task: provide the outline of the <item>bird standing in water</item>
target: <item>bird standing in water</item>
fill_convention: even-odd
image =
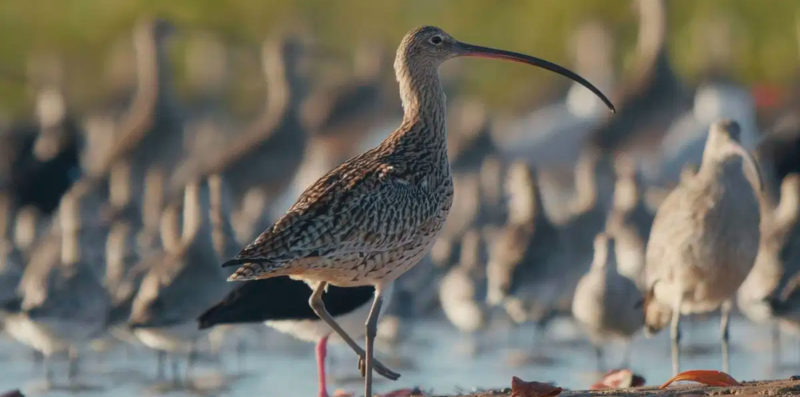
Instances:
[[[452,203],[453,187],[446,147],[445,96],[438,74],[439,64],[461,55],[504,59],[541,67],[566,76],[588,87],[613,110],[610,101],[591,83],[563,67],[531,56],[459,42],[439,28],[428,26],[412,30],[400,42],[394,65],[404,112],[402,125],[376,147],[351,159],[329,172],[303,192],[296,203],[274,224],[223,266],[241,265],[228,280],[233,281],[288,276],[306,281],[314,290],[309,301],[311,308],[359,355],[359,368],[365,378],[365,396],[372,396],[372,369],[393,381],[400,376],[373,358],[373,346],[385,286],[418,263],[428,250],[444,223]],[[321,296],[328,284],[344,287],[374,285],[375,295],[366,324],[366,350],[361,349],[327,312]]]
[[[736,122],[723,120],[711,125],[700,169],[692,176],[687,175],[661,204],[654,219],[646,251],[646,279],[647,293],[644,300],[645,322],[648,332],[653,333],[670,324],[673,374],[679,373],[679,324],[681,315],[709,312],[721,308],[721,338],[724,372],[728,372],[728,331],[731,300],[753,267],[758,250],[760,234],[759,227],[760,218],[758,196],[762,183],[757,163],[739,142],[739,127]]]

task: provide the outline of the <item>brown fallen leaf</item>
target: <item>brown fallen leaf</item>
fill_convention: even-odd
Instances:
[[[695,381],[710,386],[741,386],[741,384],[729,375],[723,372],[714,370],[691,370],[682,372],[670,379],[659,387],[660,389],[664,389],[672,383],[678,381]]]
[[[608,372],[597,382],[590,386],[590,390],[625,388],[642,386],[645,384],[645,380],[642,376],[635,374],[629,369],[618,369],[616,370],[612,370]]]
[[[512,379],[512,388],[511,397],[541,397],[556,396],[560,394],[563,389],[546,383],[536,382],[529,382],[525,381],[515,376]]]

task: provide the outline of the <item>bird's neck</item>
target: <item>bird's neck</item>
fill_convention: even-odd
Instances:
[[[167,107],[171,105],[173,98],[171,72],[166,47],[163,41],[152,36],[152,31],[136,38],[135,44],[136,48],[138,83],[138,96],[142,106]]]
[[[406,136],[420,135],[421,142],[430,147],[435,146],[446,150],[446,98],[439,77],[437,68],[432,66],[428,67],[412,68],[403,65],[395,68],[396,69],[404,115],[402,126],[396,133]]]

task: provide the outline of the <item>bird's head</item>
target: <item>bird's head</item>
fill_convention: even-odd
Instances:
[[[656,286],[659,284],[657,279],[647,290],[643,300],[636,305],[641,306],[644,312],[645,320],[645,330],[647,336],[653,336],[670,323],[672,316],[672,307],[656,299]]]
[[[703,163],[737,164],[739,165],[744,164],[747,168],[745,172],[759,191],[763,189],[763,182],[758,164],[751,154],[743,147],[740,141],[741,128],[738,123],[732,120],[724,119],[716,122],[711,125],[703,155]]]
[[[406,74],[411,74],[416,70],[435,70],[440,64],[449,59],[462,56],[493,58],[523,63],[543,68],[567,77],[586,87],[594,93],[614,112],[614,107],[608,98],[597,88],[582,77],[571,71],[561,66],[539,58],[523,54],[465,43],[457,40],[440,28],[431,26],[425,26],[414,29],[405,35],[398,49],[395,61],[395,68],[399,76]]]

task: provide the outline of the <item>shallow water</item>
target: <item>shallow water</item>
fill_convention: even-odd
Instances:
[[[218,359],[202,356],[192,373],[193,385],[189,388],[155,381],[156,356],[142,347],[113,346],[105,353],[87,353],[82,360],[79,386],[73,389],[65,388],[65,363],[54,363],[55,386],[44,390],[41,367],[33,361],[31,352],[5,337],[0,337],[0,392],[20,387],[26,395],[58,396],[73,395],[111,395],[120,397],[167,394],[171,396],[206,395],[243,396],[316,396],[316,370],[312,346],[261,327],[235,332],[244,339],[246,348],[242,363],[238,362],[231,343],[227,343]],[[392,349],[383,349],[378,356],[385,364],[402,373],[399,382],[389,382],[377,377],[376,390],[384,392],[400,388],[419,386],[425,390],[446,393],[509,386],[512,374],[528,380],[550,381],[567,388],[587,388],[597,377],[594,351],[568,319],[555,320],[545,336],[537,335],[534,327],[528,326],[510,330],[499,325],[472,336],[462,335],[443,319],[418,320],[408,329],[405,339]],[[774,366],[770,349],[770,327],[754,325],[739,317],[733,317],[731,325],[731,375],[740,380],[784,377],[800,372],[797,340],[784,334],[782,365]],[[718,341],[718,317],[709,317],[682,321],[684,351],[681,369],[721,369],[721,356]],[[663,332],[650,340],[641,335],[634,340],[631,367],[646,378],[649,384],[659,384],[671,375],[668,333]],[[329,389],[361,390],[353,356],[343,345],[331,345],[329,352]],[[608,347],[607,367],[617,367],[622,360],[623,348],[621,344]]]

